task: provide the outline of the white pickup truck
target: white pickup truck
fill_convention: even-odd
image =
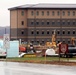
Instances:
[[[0,57],[6,58],[7,53],[6,52],[4,49],[0,48]]]

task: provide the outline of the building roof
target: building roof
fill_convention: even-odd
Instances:
[[[76,8],[76,4],[25,4],[27,5],[23,5],[15,7],[9,8],[8,10],[21,9],[26,9],[24,8],[28,9],[26,8],[32,8],[30,9],[35,8],[40,8],[38,9],[43,8]]]

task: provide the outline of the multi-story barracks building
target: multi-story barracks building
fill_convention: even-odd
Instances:
[[[7,9],[10,10],[10,36],[11,40],[17,40],[22,39],[20,40],[28,42],[30,41],[32,43],[43,43],[43,44],[47,42],[48,41],[52,42],[51,41],[53,32],[56,31],[56,41],[57,43],[62,42],[71,43],[71,41],[70,41],[72,37],[76,37],[76,4],[27,4],[25,5],[18,6],[16,7],[11,8]]]

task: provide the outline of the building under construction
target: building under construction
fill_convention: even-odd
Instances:
[[[22,39],[20,40],[27,42],[36,43],[40,44],[39,43],[43,44],[49,41],[51,42],[53,32],[55,31],[56,35],[56,41],[57,43],[62,42],[69,43],[69,44],[71,43],[70,39],[72,38],[70,37],[76,37],[76,4],[25,4],[27,5],[23,5],[15,7],[9,8],[10,12],[10,36],[11,40],[15,40],[18,39],[16,40]]]

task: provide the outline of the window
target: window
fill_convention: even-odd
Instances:
[[[75,34],[75,31],[73,31],[73,34]]]
[[[39,41],[36,42],[39,44]]]
[[[36,25],[39,25],[39,22],[36,22]]]
[[[34,34],[34,31],[31,31],[31,34]]]
[[[47,11],[47,16],[49,16],[49,11]]]
[[[24,11],[21,11],[21,15],[24,16]]]
[[[52,35],[54,33],[52,30]]]
[[[70,34],[70,31],[68,31],[68,34]]]
[[[57,34],[60,34],[60,31],[57,31]]]
[[[44,41],[42,41],[42,44],[44,44]]]
[[[52,25],[56,24],[54,23],[56,22],[52,22]]]
[[[23,31],[22,29],[21,34],[24,34],[24,30]]]
[[[35,22],[31,22],[31,25],[35,24],[33,23]]]
[[[68,11],[68,16],[70,16],[70,11]]]
[[[73,25],[75,25],[75,22],[73,20]]]
[[[62,24],[65,25],[65,22],[63,20]]]
[[[44,31],[42,31],[42,34],[44,34]]]
[[[44,11],[42,11],[42,16],[44,16]]]
[[[57,13],[58,17],[60,14],[59,10]]]
[[[65,31],[63,31],[63,34],[65,34]]]
[[[47,22],[47,26],[48,25],[51,23]]]
[[[31,43],[34,43],[34,41],[31,41]]]
[[[63,10],[63,15],[64,17],[65,13]]]
[[[44,25],[44,22],[42,22],[42,25]]]
[[[70,43],[70,41],[67,42]]]
[[[47,34],[49,34],[49,31],[47,31]]]
[[[60,21],[58,21],[57,24],[60,25]]]
[[[39,15],[39,11],[37,11],[37,17]]]
[[[68,25],[70,25],[70,21],[68,21]]]
[[[73,11],[73,16],[75,16],[75,11]]]
[[[24,21],[21,21],[21,25],[24,25]]]
[[[52,15],[54,16],[54,11],[52,11]]]
[[[39,31],[37,31],[37,34],[39,34]]]
[[[60,43],[60,41],[57,42]]]
[[[34,14],[34,12],[32,10],[31,13],[32,17]]]
[[[65,43],[65,41],[62,42]]]

